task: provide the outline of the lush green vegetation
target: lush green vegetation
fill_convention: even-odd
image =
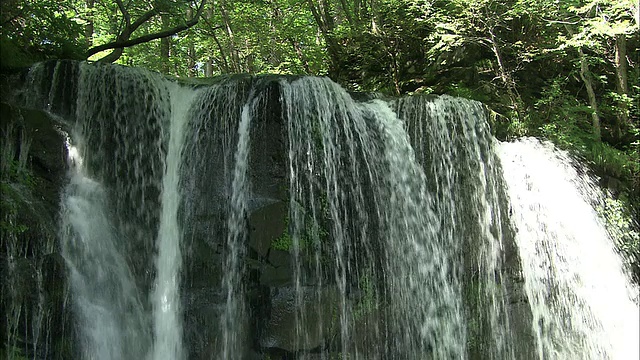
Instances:
[[[156,0],[147,2],[116,0],[8,0],[1,2],[0,57],[3,67],[15,67],[50,58],[90,59],[144,67],[175,76],[200,77],[226,73],[282,73],[327,75],[351,91],[378,91],[389,94],[424,93],[447,93],[484,101],[496,112],[494,128],[499,138],[532,135],[550,139],[563,148],[575,151],[601,175],[617,179],[615,190],[626,207],[640,203],[640,126],[639,122],[640,80],[640,40],[638,3],[634,0],[311,0]]]

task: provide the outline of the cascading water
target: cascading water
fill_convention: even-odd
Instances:
[[[462,315],[462,301],[459,275],[449,272],[451,261],[448,244],[438,241],[439,226],[435,209],[436,196],[427,190],[425,177],[419,163],[415,161],[414,152],[402,124],[385,104],[376,100],[373,110],[380,125],[385,143],[384,154],[389,167],[382,184],[390,188],[390,194],[378,200],[383,209],[386,241],[384,245],[388,250],[386,274],[394,274],[387,279],[390,296],[389,305],[394,308],[392,325],[397,329],[401,329],[399,354],[394,354],[393,358],[424,358],[430,355],[437,359],[464,358],[466,350],[466,321]],[[423,306],[416,307],[422,301]]]
[[[242,348],[243,341],[242,336],[245,331],[241,325],[246,315],[244,296],[245,288],[242,284],[243,267],[241,263],[245,256],[246,224],[245,220],[248,209],[248,197],[250,190],[249,186],[248,173],[250,142],[250,127],[253,116],[255,105],[260,103],[260,98],[253,98],[251,92],[248,102],[243,105],[239,124],[237,149],[235,153],[230,212],[228,219],[227,252],[225,265],[227,270],[223,278],[223,290],[226,294],[225,310],[221,319],[221,323],[223,331],[223,349],[218,359],[222,360],[232,358],[243,353]]]
[[[302,348],[310,347],[309,328],[316,325],[315,334],[339,324],[339,343],[334,344],[334,351],[360,358],[464,358],[466,342],[465,321],[462,316],[461,289],[458,272],[449,268],[454,260],[449,250],[456,247],[439,240],[440,227],[434,210],[435,194],[427,191],[424,173],[417,162],[402,123],[384,101],[376,100],[358,104],[342,89],[327,79],[304,79],[282,84],[289,138],[291,227],[295,261],[297,305],[302,309],[308,286],[315,285],[314,300],[319,304],[320,322],[310,325],[303,312],[297,314],[297,336]],[[329,290],[335,287],[339,299],[334,309],[326,307]],[[332,324],[332,312],[336,313],[338,322]]]
[[[77,161],[64,199],[63,214],[63,252],[71,272],[71,280],[80,328],[82,358],[104,359],[127,358],[145,358],[152,350],[154,359],[179,358],[181,333],[178,292],[180,255],[179,230],[175,221],[178,203],[176,166],[180,158],[180,130],[184,109],[177,106],[189,102],[176,91],[170,93],[167,81],[151,73],[131,71],[125,68],[90,66],[82,63],[79,68],[75,127],[73,136],[81,161]],[[149,318],[147,296],[151,295],[151,284],[145,279],[154,267],[152,256],[157,233],[159,238],[152,306],[154,316]],[[165,160],[164,152],[168,141],[169,153]],[[141,95],[132,99],[131,92]],[[152,323],[154,338],[149,331]]]
[[[565,152],[555,149],[551,144],[532,139],[525,139],[511,143],[502,143],[499,148],[514,214],[512,218],[517,228],[516,239],[522,260],[526,289],[533,315],[532,325],[536,338],[538,358],[581,359],[638,359],[639,320],[637,287],[631,286],[623,270],[621,258],[614,249],[615,243],[601,222],[592,204],[602,198],[601,192],[583,168]]]
[[[132,357],[144,357],[150,339],[145,330],[146,320],[133,275],[120,248],[120,238],[112,223],[106,191],[102,185],[86,176],[81,165],[81,158],[75,157],[76,169],[66,190],[62,207],[63,222],[61,235],[64,240],[62,249],[67,261],[75,303],[76,315],[78,319],[82,358],[109,359]]]
[[[437,98],[419,97],[410,97],[397,100],[395,106],[400,117],[404,120],[419,162],[427,174],[427,187],[433,195],[435,216],[433,220],[439,226],[436,239],[447,252],[437,267],[442,272],[462,281],[464,300],[464,317],[469,323],[467,327],[469,352],[481,357],[498,359],[515,358],[513,343],[523,343],[522,337],[527,335],[520,329],[510,326],[507,302],[518,302],[506,290],[505,285],[514,283],[513,275],[519,266],[512,242],[512,232],[506,213],[507,199],[503,191],[501,171],[497,157],[494,153],[494,139],[491,135],[486,119],[485,108],[479,103],[463,99],[443,96]]]
[[[60,118],[70,133],[71,169],[61,205],[61,243],[71,286],[78,346],[77,357],[89,359],[294,358],[303,359],[441,359],[624,358],[637,355],[638,328],[624,319],[637,319],[638,307],[630,298],[619,259],[586,199],[594,196],[567,166],[548,161],[547,148],[527,142],[497,145],[489,130],[484,107],[476,102],[444,96],[357,101],[329,79],[232,76],[197,85],[175,82],[149,72],[114,65],[62,63],[34,66],[26,81],[36,93],[28,100]],[[544,191],[556,189],[569,199],[557,205]],[[574,210],[588,226],[563,217]],[[545,178],[531,168],[536,164],[545,164]],[[36,324],[32,337],[38,339],[42,325]],[[597,260],[601,268],[596,274],[589,266]],[[589,252],[576,246],[589,240]],[[34,323],[49,320],[35,316]]]

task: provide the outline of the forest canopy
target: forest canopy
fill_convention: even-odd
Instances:
[[[142,67],[178,77],[200,77],[231,73],[267,73],[326,75],[351,91],[375,91],[391,95],[417,93],[452,94],[482,101],[494,110],[494,130],[499,138],[529,135],[544,137],[577,152],[598,171],[623,182],[622,192],[637,197],[640,186],[639,143],[640,44],[638,3],[634,0],[244,0],[162,0],[144,1],[122,0],[2,0],[1,5],[0,54],[3,68],[22,67],[37,61],[65,58],[109,62]]]

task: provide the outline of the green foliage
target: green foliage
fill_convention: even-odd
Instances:
[[[82,28],[76,17],[75,6],[72,1],[61,2],[56,0],[22,0],[18,1],[4,1],[0,3],[2,23],[0,30],[0,42],[2,46],[2,67],[12,67],[28,65],[34,62],[54,58],[82,58],[83,46],[80,42],[81,38]]]
[[[620,149],[606,142],[600,141],[594,137],[591,122],[592,109],[579,99],[569,92],[570,84],[570,78],[566,76],[558,76],[550,81],[542,90],[533,107],[534,111],[525,120],[526,133],[542,137],[552,141],[561,148],[574,152],[582,158],[600,174],[606,174],[625,181],[633,188],[634,179],[639,172],[638,157],[634,153],[635,149],[633,145]],[[637,127],[633,127],[629,130],[631,138],[637,138]],[[615,112],[610,112],[609,117],[616,117]],[[616,97],[611,101],[618,101]]]
[[[561,148],[575,152],[590,163],[599,173],[607,174],[630,182],[638,171],[637,158],[633,154],[616,148],[609,144],[596,140],[591,131],[588,114],[590,109],[565,93],[556,89],[550,89],[545,90],[546,97],[537,102],[536,106],[542,111],[527,124],[530,128],[531,133],[551,140]],[[538,124],[537,130],[532,128]]]
[[[16,183],[31,189],[35,188],[36,182],[31,171],[26,168],[23,164],[16,160],[11,160],[7,162],[7,165],[2,166],[3,175],[0,177],[3,184],[8,183]]]
[[[639,172],[638,157],[631,153],[620,150],[606,143],[596,141],[591,133],[586,131],[574,122],[575,118],[567,118],[566,122],[558,122],[548,123],[544,125],[539,129],[542,136],[553,141],[561,148],[574,152],[587,161],[589,165],[601,174],[606,174],[622,180],[628,183],[633,187],[634,180]]]
[[[634,277],[636,282],[640,281],[640,231],[638,225],[634,220],[632,213],[632,208],[629,203],[629,197],[624,193],[616,199],[609,197],[605,197],[605,201],[598,210],[608,230],[617,242],[617,246],[627,265]]]
[[[376,294],[375,283],[370,274],[364,273],[358,280],[358,288],[361,293],[359,300],[355,305],[354,310],[354,316],[356,320],[361,318],[371,313],[377,309],[379,305]]]
[[[526,121],[521,121],[518,117],[508,122],[506,130],[509,138],[514,138],[521,137],[529,135],[528,127]]]
[[[307,217],[305,222],[306,224],[304,229],[298,241],[299,250],[303,252],[319,246],[318,241],[325,241],[328,237],[327,231],[317,224],[314,224],[313,219]],[[271,242],[271,248],[284,251],[293,251],[294,240],[290,232],[290,220],[288,216],[285,220],[285,230],[280,236]]]
[[[9,346],[8,348],[4,348],[0,349],[0,359],[21,360],[28,360],[28,358],[20,348],[15,346]]]
[[[35,183],[32,176],[28,171],[23,170],[18,173],[6,178],[4,176],[0,181],[0,213],[2,216],[0,219],[0,229],[3,233],[17,235],[25,232],[28,228],[25,224],[17,223],[16,218],[18,214],[22,200],[20,194],[21,188],[33,188]]]
[[[285,230],[281,236],[273,240],[271,244],[271,248],[278,250],[285,251],[289,251],[292,249],[293,243],[293,239],[292,239],[287,226]]]
[[[19,46],[16,41],[12,41],[12,40],[4,36],[0,36],[0,67],[5,68],[15,68],[26,67],[30,65],[37,60],[32,56],[24,52]]]
[[[0,212],[2,216],[0,219],[0,231],[4,234],[18,235],[25,232],[28,228],[25,224],[16,223],[16,218],[19,208],[19,194],[12,188],[11,184],[3,180],[0,184],[0,193],[1,197],[0,206]]]
[[[462,83],[457,82],[452,84],[447,87],[446,93],[450,95],[475,100],[486,103],[490,101],[491,97],[481,88],[477,88],[473,89]]]
[[[587,154],[589,160],[593,161],[595,167],[605,173],[618,178],[630,180],[634,172],[637,172],[638,165],[637,160],[625,152],[617,149],[608,144],[600,142],[594,142]]]

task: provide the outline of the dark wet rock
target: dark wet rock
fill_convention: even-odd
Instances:
[[[287,251],[271,248],[269,251],[267,264],[262,267],[260,275],[260,285],[269,287],[276,286],[280,286],[292,283],[294,270],[292,263],[291,254]]]
[[[296,293],[294,287],[280,287],[270,289],[270,310],[264,326],[264,331],[260,334],[259,343],[262,348],[276,348],[291,352],[314,349],[331,340],[338,331],[338,317],[334,316],[338,311],[341,298],[338,291],[335,287],[316,288],[312,287],[302,287],[301,292],[301,305],[298,312],[298,316],[302,316],[305,320],[300,329],[296,329]],[[298,331],[306,336],[298,343],[296,335]]]
[[[277,268],[270,265],[266,265],[262,270],[260,277],[260,285],[265,286],[279,286],[289,284],[292,282],[293,277],[293,273],[291,267],[279,267]]]
[[[10,221],[11,226],[3,227],[0,242],[0,259],[2,266],[0,305],[1,320],[0,333],[3,339],[12,339],[7,346],[31,358],[66,359],[73,353],[71,319],[66,307],[68,292],[65,263],[59,252],[61,248],[58,236],[58,218],[60,197],[65,182],[67,169],[64,124],[44,111],[30,109],[2,102],[0,106],[0,113],[2,117],[0,146],[6,161],[12,162],[12,167],[22,162],[23,169],[19,174],[2,172],[2,197],[3,221]],[[10,338],[4,331],[19,335]]]
[[[286,227],[286,219],[288,216],[288,207],[286,203],[279,201],[262,207],[252,212],[249,218],[250,233],[249,244],[250,248],[256,251],[261,257],[266,257],[273,241],[284,234]]]
[[[211,354],[215,354],[221,347],[222,338],[220,321],[224,310],[224,295],[219,290],[211,288],[202,288],[198,289],[193,289],[183,297],[183,303],[185,308],[184,315],[184,337],[189,346],[187,349],[191,359],[209,359]]]
[[[280,250],[272,248],[269,252],[268,261],[271,265],[277,268],[283,267],[287,268],[291,268],[292,261],[291,254],[287,251]]]
[[[288,201],[288,168],[287,147],[285,134],[286,124],[282,116],[278,78],[263,77],[255,79],[255,86],[259,89],[263,88],[261,101],[263,105],[262,110],[252,118],[251,139],[251,147],[249,157],[249,173],[252,195],[249,201],[249,211],[252,212],[256,209],[277,201]]]
[[[66,287],[66,266],[64,258],[58,253],[52,253],[44,256],[42,260],[42,273],[44,289],[47,295],[58,302],[64,299]]]

